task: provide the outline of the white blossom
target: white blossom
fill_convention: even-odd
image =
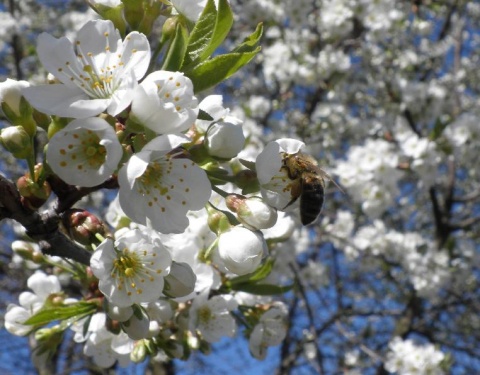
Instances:
[[[439,366],[445,357],[444,353],[438,349],[432,344],[424,344],[422,345],[414,343],[411,339],[403,340],[399,337],[395,337],[389,344],[389,351],[386,358],[385,367],[387,371],[401,375],[442,375],[446,372]]]
[[[295,154],[301,150],[305,146],[303,142],[292,139],[280,139],[266,145],[264,149],[258,156],[256,160],[256,167],[258,179],[260,183],[262,196],[269,205],[280,210],[290,210],[298,206],[293,204],[287,207],[292,200],[291,191],[291,186],[292,182],[288,176],[287,172],[283,166],[282,161],[285,154]]]
[[[193,93],[193,85],[190,79],[180,72],[157,71],[148,75],[136,89],[135,91],[130,114],[132,119],[159,134],[176,133],[184,131],[191,127],[194,123],[198,113],[198,101]]]
[[[190,328],[198,331],[203,339],[211,343],[219,341],[222,336],[226,336],[233,337],[236,332],[236,325],[234,317],[229,313],[233,310],[237,308],[237,302],[230,296],[220,295],[208,299],[206,294],[203,293],[194,299],[193,303],[190,309]]]
[[[264,359],[269,346],[275,346],[280,344],[286,336],[287,330],[287,325],[286,320],[288,316],[288,311],[285,304],[276,301],[269,310],[262,315],[250,335],[249,342],[249,348],[252,355],[258,359]]]
[[[54,172],[68,184],[90,187],[97,185],[105,181],[117,168],[123,154],[123,150],[111,125],[101,118],[96,118],[77,119],[72,121],[63,129],[57,132],[52,138],[47,151],[47,161]]]
[[[115,242],[109,239],[104,240],[97,248],[91,258],[90,265],[95,276],[99,278],[99,289],[108,299],[112,303],[120,307],[125,307],[144,302],[151,302],[157,300],[162,294],[164,282],[163,278],[168,274],[171,263],[171,256],[158,239],[153,239],[138,230],[130,230],[118,237]]]
[[[46,300],[51,294],[60,292],[61,288],[59,280],[55,275],[47,275],[42,271],[37,271],[27,279],[27,285],[33,292],[28,291],[22,292],[19,297],[19,306],[14,304],[9,304],[5,316],[5,328],[11,333],[20,336],[26,335],[32,330],[33,326],[22,324],[28,319],[41,309]]]
[[[119,171],[119,198],[121,207],[130,219],[140,224],[149,226],[163,233],[182,233],[187,227],[189,222],[186,215],[188,210],[198,210],[204,207],[211,194],[211,185],[206,173],[193,162],[172,151],[183,143],[188,142],[188,138],[178,135],[162,135],[151,141],[139,152],[131,156],[130,161]]]
[[[66,117],[83,118],[94,116],[106,110],[110,115],[115,116],[125,109],[131,103],[137,82],[146,73],[150,60],[150,47],[146,35],[133,31],[122,41],[119,33],[111,21],[95,20],[87,22],[80,30],[74,43],[65,37],[58,39],[44,32],[39,36],[37,50],[39,58],[46,69],[62,83],[24,88],[23,94],[33,107],[44,113]]]

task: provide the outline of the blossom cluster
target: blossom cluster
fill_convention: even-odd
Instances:
[[[389,344],[389,350],[385,364],[385,368],[392,373],[396,373],[400,375],[429,374],[441,375],[447,373],[440,366],[445,359],[445,354],[433,345],[429,344],[420,345],[409,339],[404,341],[399,337],[395,337]]]
[[[479,326],[473,303],[478,298],[478,136],[478,60],[475,54],[480,7],[473,2],[458,4],[427,2],[396,3],[391,0],[254,0],[247,2],[236,0],[88,0],[89,11],[61,14],[58,23],[37,38],[38,63],[15,42],[18,35],[28,43],[39,24],[23,16],[26,9],[35,10],[31,2],[16,3],[21,12],[3,10],[0,49],[14,51],[18,74],[30,80],[0,82],[1,121],[0,143],[7,151],[2,154],[0,218],[13,218],[14,233],[26,241],[14,241],[9,273],[21,273],[28,287],[6,311],[5,326],[12,334],[32,336],[34,364],[39,368],[58,359],[71,337],[99,367],[128,366],[132,362],[185,360],[196,351],[206,354],[226,337],[246,336],[252,357],[262,359],[287,336],[280,354],[291,370],[347,372],[446,373],[451,364],[469,374],[476,342],[468,333]],[[42,3],[50,18],[59,12]],[[0,58],[13,71],[6,52]],[[274,296],[287,292],[281,303]],[[256,55],[255,63],[240,70]]]
[[[47,348],[54,336],[70,328],[75,332],[74,341],[84,344],[84,353],[102,367],[141,361],[147,356],[160,353],[169,358],[187,358],[191,349],[203,348],[225,336],[235,336],[239,327],[234,314],[244,313],[252,356],[265,358],[268,347],[278,345],[286,335],[287,306],[270,298],[247,300],[240,293],[244,288],[253,293],[271,287],[266,277],[274,274],[272,248],[288,239],[297,226],[291,218],[278,215],[292,199],[293,180],[281,164],[285,157],[299,152],[306,145],[294,139],[282,139],[270,143],[262,153],[260,144],[248,152],[255,160],[244,160],[238,156],[244,149],[249,130],[242,127],[243,121],[224,107],[221,95],[210,95],[198,101],[193,81],[183,72],[160,69],[147,74],[152,63],[149,40],[142,32],[134,31],[123,37],[111,20],[93,20],[81,27],[73,41],[43,33],[38,38],[38,58],[49,74],[49,84],[37,85],[9,80],[1,85],[2,109],[15,127],[2,131],[2,143],[16,157],[32,162],[32,138],[43,127],[48,137],[44,163],[33,168],[28,176],[34,195],[25,197],[38,207],[51,204],[48,199],[52,191],[62,200],[59,184],[96,191],[105,186],[118,188],[103,222],[87,210],[77,209],[65,214],[64,225],[74,241],[92,251],[88,267],[80,272],[61,260],[38,254],[37,262],[50,265],[55,272],[80,278],[90,289],[86,295],[73,299],[62,292],[57,275],[38,272],[29,278],[28,286],[35,292],[23,292],[18,305],[11,304],[6,315],[6,328],[13,334],[24,335],[36,332],[40,352],[51,355],[55,347]],[[17,245],[17,252],[32,261],[31,243]],[[57,320],[62,322],[48,328],[41,325]],[[177,12],[183,12],[182,2],[178,2]],[[194,21],[200,15],[187,13]],[[264,274],[263,278],[254,277],[258,272]],[[268,245],[266,238],[276,241]]]

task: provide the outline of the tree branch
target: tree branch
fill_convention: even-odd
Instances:
[[[33,211],[28,210],[21,204],[21,197],[14,183],[9,180],[0,174],[0,220],[7,218],[13,219],[24,226],[26,230],[26,234],[35,241],[39,243],[41,249],[44,254],[59,256],[63,258],[68,258],[89,266],[91,253],[79,246],[64,235],[59,229],[59,216],[52,210],[43,214]]]

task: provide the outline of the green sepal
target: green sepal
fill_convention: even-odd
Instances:
[[[213,121],[214,120],[211,115],[204,111],[205,110],[199,109],[199,112],[197,118],[199,120],[209,121]]]
[[[44,307],[39,311],[23,323],[25,325],[44,325],[54,321],[68,319],[73,317],[89,315],[91,313],[97,310],[97,305],[98,304],[84,301],[81,301],[74,304],[67,305],[63,306],[52,306]]]
[[[236,277],[229,280],[229,281],[232,286],[234,285],[253,282],[256,283],[265,279],[271,272],[273,268],[274,262],[273,258],[269,258],[258,268],[252,273]]]
[[[218,11],[213,0],[208,0],[208,1],[199,19],[196,23],[191,33],[188,43],[185,59],[183,63],[182,70],[189,70],[202,61],[207,59],[221,44],[225,39],[233,24],[233,14],[227,0],[218,0]]]
[[[265,263],[252,273],[245,275],[239,276],[229,280],[221,290],[222,292],[233,291],[241,291],[253,294],[262,295],[273,295],[286,293],[294,287],[294,284],[285,286],[281,286],[270,284],[261,284],[260,282],[266,279],[270,274],[273,268],[274,263],[274,259],[269,258]]]
[[[168,52],[166,56],[161,69],[174,72],[179,70],[182,65],[184,57],[186,52],[188,37],[188,30],[182,23],[178,23],[175,31],[175,35],[169,47]]]
[[[256,172],[256,163],[245,159],[238,159],[240,163],[248,169],[252,171]]]

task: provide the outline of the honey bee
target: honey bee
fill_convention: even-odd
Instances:
[[[283,164],[282,168],[287,171],[288,178],[292,180],[290,192],[292,198],[285,208],[296,202],[300,197],[300,217],[303,225],[308,225],[315,221],[321,212],[323,207],[325,196],[325,179],[331,180],[330,176],[318,166],[317,161],[309,155],[298,152],[295,154],[286,154],[283,158]]]

